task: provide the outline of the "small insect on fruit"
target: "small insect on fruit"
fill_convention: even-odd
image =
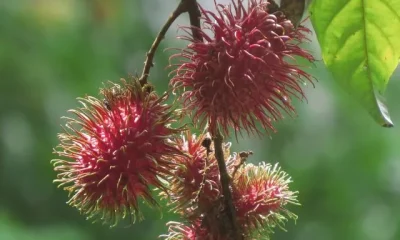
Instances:
[[[107,110],[111,111],[111,106],[108,100],[104,99],[103,102],[104,106],[108,109]]]

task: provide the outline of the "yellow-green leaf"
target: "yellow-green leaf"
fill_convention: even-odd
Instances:
[[[393,126],[386,106],[382,97],[391,76],[399,63],[400,53],[400,0],[314,0],[310,7],[311,20],[321,46],[323,58],[327,67],[332,73],[335,79],[339,83],[367,109],[377,122],[384,126],[389,127]]]

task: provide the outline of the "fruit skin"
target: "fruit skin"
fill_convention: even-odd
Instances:
[[[229,132],[229,128],[234,128],[235,134],[245,132],[262,134],[263,132],[256,126],[257,122],[268,132],[275,131],[273,122],[283,118],[282,112],[286,112],[292,116],[296,113],[289,97],[293,96],[302,99],[304,95],[301,85],[307,81],[311,81],[310,75],[299,68],[294,59],[300,57],[314,62],[312,55],[298,45],[308,39],[304,36],[311,31],[301,26],[297,28],[280,12],[269,13],[268,8],[268,2],[260,0],[249,0],[247,6],[241,0],[232,0],[229,5],[216,4],[217,14],[200,7],[203,22],[202,29],[196,29],[201,35],[204,41],[195,40],[191,35],[180,37],[190,42],[188,46],[179,53],[171,56],[171,67],[176,68],[171,72],[172,76],[171,85],[181,93],[179,97],[187,111],[192,114],[193,121],[202,127],[208,122],[211,135],[214,135],[218,126],[226,136]],[[185,28],[189,34],[190,27]]]
[[[182,130],[169,126],[177,119],[175,110],[165,103],[167,96],[158,97],[156,93],[146,86],[142,87],[137,79],[123,80],[121,84],[111,84],[100,91],[104,97],[103,101],[93,97],[86,97],[79,100],[83,107],[69,111],[75,115],[75,118],[68,118],[64,133],[59,134],[60,145],[54,151],[61,159],[53,159],[54,169],[58,173],[56,182],[69,192],[70,198],[68,203],[90,218],[115,226],[120,219],[129,218],[132,223],[142,218],[138,205],[139,198],[154,206],[158,205],[151,195],[150,186],[166,191],[161,181],[174,167],[166,158],[182,154],[168,139]]]

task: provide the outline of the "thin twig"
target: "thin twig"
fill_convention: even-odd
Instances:
[[[147,57],[146,58],[145,63],[142,74],[140,78],[140,82],[142,86],[146,84],[149,73],[152,66],[154,65],[153,61],[155,53],[160,43],[164,38],[166,33],[172,24],[182,13],[187,12],[189,13],[190,23],[192,27],[192,34],[194,39],[202,41],[202,37],[199,31],[200,27],[200,19],[201,13],[198,5],[196,0],[181,0],[180,4],[177,7],[170,16],[159,32],[150,49],[147,53]]]
[[[183,13],[187,11],[187,4],[184,4],[186,0],[182,0],[181,2],[169,17],[168,19],[161,29],[154,41],[150,49],[147,53],[147,57],[146,58],[144,67],[140,80],[140,82],[142,86],[146,84],[147,83],[147,79],[151,68],[154,64],[153,63],[153,59],[156,51],[161,41],[164,39],[165,35],[169,28],[176,19]]]
[[[214,138],[214,145],[215,157],[218,163],[220,175],[220,179],[225,203],[226,211],[229,217],[233,235],[233,239],[237,240],[241,240],[242,238],[240,234],[236,219],[236,211],[234,207],[231,191],[230,189],[231,181],[229,174],[227,171],[223,149],[223,136],[218,129]]]
[[[211,138],[206,137],[202,142],[202,146],[206,148],[206,158],[204,164],[203,176],[202,181],[200,185],[199,190],[194,200],[194,202],[197,202],[199,200],[201,192],[203,189],[204,188],[206,179],[207,171],[209,168],[208,164],[209,160],[210,153],[212,152],[211,148],[211,144],[212,142]]]
[[[201,41],[203,41],[203,38],[199,31],[200,29],[200,21],[201,13],[198,5],[196,0],[182,0],[186,5],[187,12],[189,13],[189,17],[192,33],[193,39]]]
[[[225,204],[225,209],[227,214],[229,218],[233,236],[233,240],[241,240],[242,238],[240,234],[236,219],[236,210],[235,210],[230,189],[231,183],[230,177],[227,171],[223,149],[223,137],[218,129],[215,136],[213,136],[214,140],[214,153],[217,160],[218,165],[220,174],[220,179],[224,198]],[[203,37],[200,33],[200,21],[201,13],[198,5],[196,0],[181,0],[187,4],[187,9],[189,16],[191,27],[193,39],[199,41],[203,41]],[[209,132],[214,132],[213,130]]]
[[[192,34],[194,39],[200,41],[204,41],[200,33],[200,21],[201,13],[196,0],[181,0],[181,2],[168,19],[158,34],[151,47],[147,55],[144,68],[140,80],[141,85],[145,85],[151,68],[153,65],[153,61],[154,55],[159,45],[172,23],[184,12],[188,12],[191,26],[192,28]],[[231,222],[231,226],[234,240],[242,240],[236,220],[236,212],[233,204],[231,191],[230,190],[231,180],[226,167],[222,144],[223,144],[223,138],[218,129],[216,136],[214,136],[214,140],[215,156],[217,160],[221,178],[221,184],[227,213]]]

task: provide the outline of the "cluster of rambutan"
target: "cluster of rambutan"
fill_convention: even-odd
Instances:
[[[56,181],[70,193],[69,204],[77,208],[88,217],[115,225],[121,219],[130,218],[132,222],[142,218],[138,205],[140,199],[154,205],[158,205],[151,192],[152,187],[157,188],[161,195],[169,201],[169,205],[185,222],[169,222],[169,233],[163,236],[167,239],[203,240],[236,239],[234,232],[239,233],[242,239],[258,239],[271,233],[274,227],[283,225],[287,218],[297,218],[284,207],[289,203],[297,204],[296,193],[289,190],[288,185],[292,180],[276,165],[264,164],[255,165],[244,162],[252,152],[230,153],[230,144],[224,142],[222,149],[227,171],[234,213],[228,212],[221,182],[221,171],[215,151],[215,134],[220,131],[227,136],[231,127],[235,132],[262,133],[255,125],[259,122],[267,131],[273,129],[272,122],[282,118],[281,110],[295,112],[288,95],[303,97],[301,86],[302,78],[309,80],[309,75],[287,60],[299,56],[313,61],[313,57],[299,46],[308,30],[302,27],[294,28],[281,12],[269,12],[267,0],[248,0],[247,6],[240,0],[234,0],[228,5],[216,4],[217,14],[200,7],[204,28],[189,27],[203,39],[185,38],[191,41],[187,49],[172,57],[182,59],[177,65],[171,83],[173,89],[181,92],[179,99],[183,106],[181,110],[166,103],[168,95],[158,96],[152,87],[136,78],[122,80],[121,84],[110,84],[102,89],[103,101],[92,97],[81,99],[82,108],[70,111],[77,117],[68,119],[64,133],[58,135],[61,143],[55,152],[63,159],[52,160],[58,173]],[[181,118],[183,112],[191,115],[196,126],[202,127],[207,126],[208,133],[197,137],[182,127],[175,128],[170,125]],[[238,229],[232,230],[231,221]]]
[[[164,236],[167,240],[184,239],[190,240],[201,239],[219,239],[223,240],[234,239],[233,232],[230,225],[229,214],[226,210],[217,162],[212,145],[204,147],[204,143],[208,138],[204,135],[197,136],[188,134],[176,140],[176,144],[184,155],[170,159],[176,166],[168,180],[168,190],[166,195],[175,212],[180,214],[182,218],[186,220],[186,224],[175,222],[169,223],[169,234]],[[243,239],[250,239],[254,237],[268,236],[275,226],[282,226],[287,217],[296,219],[296,216],[283,207],[289,203],[297,204],[296,193],[289,190],[288,185],[291,181],[285,172],[281,171],[279,167],[261,163],[260,165],[246,164],[245,161],[252,152],[244,152],[230,155],[230,143],[225,143],[223,148],[227,169],[231,177],[232,202],[234,206],[238,230]]]

